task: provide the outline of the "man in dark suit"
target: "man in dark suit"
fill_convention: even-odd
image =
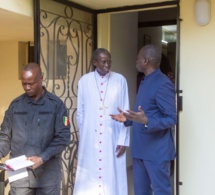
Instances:
[[[136,98],[135,111],[128,110],[123,112],[119,107],[118,109],[121,114],[115,115],[111,115],[112,119],[122,122],[127,126],[131,125],[133,126],[132,135],[132,150],[131,152],[133,160],[133,174],[135,195],[160,195],[171,195],[170,170],[170,161],[175,158],[174,135],[174,126],[176,123],[176,117],[175,90],[174,86],[167,76],[166,76],[161,72],[159,67],[161,59],[161,52],[160,48],[154,45],[145,45],[139,52],[137,58],[136,67],[139,72],[143,72],[145,76],[143,81],[141,81],[137,96]]]

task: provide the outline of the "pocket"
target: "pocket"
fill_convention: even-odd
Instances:
[[[37,168],[36,169],[32,169],[33,174],[35,178],[38,178],[43,174],[44,170],[43,165],[42,165]]]

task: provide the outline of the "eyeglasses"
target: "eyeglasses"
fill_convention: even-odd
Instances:
[[[103,65],[105,65],[107,62],[107,64],[111,64],[112,61],[110,60],[98,60],[96,61]]]

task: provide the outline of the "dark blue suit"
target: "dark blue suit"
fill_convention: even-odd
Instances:
[[[143,81],[141,81],[137,96],[136,98],[135,111],[138,112],[138,106],[141,106],[145,113],[148,119],[148,123],[147,126],[141,123],[133,122],[132,137],[132,151],[134,178],[134,183],[135,195],[151,195],[152,193],[151,184],[153,189],[154,195],[171,195],[171,187],[169,179],[170,171],[169,172],[170,163],[175,157],[174,136],[174,132],[173,128],[176,123],[175,88],[171,81],[158,69],[145,77]],[[125,123],[129,126],[129,121]]]

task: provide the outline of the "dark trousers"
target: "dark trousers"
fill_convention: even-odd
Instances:
[[[10,194],[11,195],[60,195],[60,188],[57,184],[56,186],[52,186],[41,188],[29,188],[21,187],[19,188],[15,187],[11,187]]]
[[[158,195],[171,195],[171,191],[170,172],[170,161],[160,161],[162,162],[156,161],[147,161],[140,159],[135,159],[134,157],[133,162],[133,175],[134,189],[135,195],[153,195],[151,194]]]

